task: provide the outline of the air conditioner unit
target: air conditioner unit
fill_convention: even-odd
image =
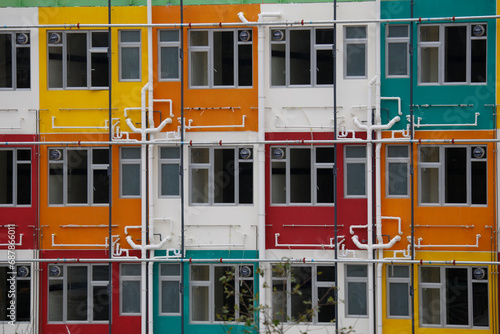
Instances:
[[[252,268],[250,266],[246,266],[240,266],[240,277],[247,278],[252,276]]]
[[[472,28],[472,32],[473,36],[477,36],[477,37],[481,36],[485,36],[486,32],[486,29],[484,25],[476,25]]]
[[[29,36],[25,33],[20,33],[16,35],[16,42],[18,45],[22,45],[30,43],[29,42]]]
[[[251,31],[247,30],[241,30],[243,31],[239,31],[239,39],[240,41],[247,42],[251,40]]]
[[[57,149],[51,149],[49,153],[49,160],[61,160],[63,156],[62,151]]]
[[[61,35],[60,33],[50,33],[48,39],[50,44],[57,44],[61,43],[62,40]]]
[[[485,148],[481,147],[473,147],[472,150],[472,157],[476,159],[481,159],[485,157],[486,153],[486,152]]]
[[[30,271],[28,266],[18,266],[17,269],[17,276],[22,278],[29,277]]]
[[[54,277],[58,277],[62,276],[62,268],[58,266],[51,266],[49,270],[49,276]]]
[[[272,32],[272,40],[275,41],[280,41],[284,40],[285,36],[285,32],[282,30],[275,30],[273,31]]]
[[[487,275],[486,270],[483,268],[473,268],[473,279],[477,279],[477,280],[481,279],[485,279]]]
[[[275,159],[283,159],[285,155],[285,153],[283,149],[281,148],[273,148],[272,151],[272,158]]]
[[[251,158],[251,150],[247,148],[241,148],[239,152],[240,158],[245,160]]]

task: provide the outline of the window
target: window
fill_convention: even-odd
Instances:
[[[160,196],[179,196],[180,192],[180,147],[160,147]]]
[[[249,317],[253,316],[252,312],[253,308],[249,304],[254,302],[253,288],[254,284],[254,276],[253,265],[192,265],[190,272],[190,288],[191,322],[208,322],[223,321],[222,316],[234,319],[239,319],[244,316]],[[225,285],[221,278],[228,277],[228,284],[234,287],[234,294],[230,296],[225,292]],[[229,313],[222,313],[225,308]]]
[[[333,29],[317,28],[309,29],[271,29],[271,82],[272,86],[288,86],[301,85],[306,86],[329,85],[333,85]]]
[[[366,146],[345,146],[345,152],[344,162],[345,166],[344,171],[345,195],[347,197],[366,197]]]
[[[387,310],[387,314],[389,318],[409,318],[410,314],[410,267],[405,265],[388,265],[387,268]]]
[[[106,88],[109,86],[108,69],[108,31],[49,31],[47,35],[48,45],[48,87],[65,89],[78,88],[82,89],[93,88]]]
[[[477,205],[487,205],[487,146],[421,146],[419,152],[419,200],[421,204],[427,204],[442,205],[446,204]]]
[[[418,43],[419,51],[419,83],[424,84],[445,84],[454,83],[473,84],[486,83],[487,37],[487,25],[482,23],[463,24],[419,25],[419,39]]]
[[[346,316],[368,316],[368,302],[367,304],[368,296],[368,291],[367,287],[368,277],[367,279],[368,269],[366,265],[346,265],[346,277],[345,281],[346,287]]]
[[[409,146],[392,145],[388,145],[386,152],[387,156],[386,163],[387,164],[386,171],[387,174],[386,179],[386,187],[387,197],[407,197],[409,194],[409,167],[410,163],[409,154]]]
[[[48,303],[48,322],[89,322],[108,321],[109,315],[109,297],[108,295],[109,265],[49,265],[48,280],[49,284]]]
[[[181,295],[180,291],[181,281],[181,268],[180,264],[160,264],[160,314],[165,315],[180,315]]]
[[[319,146],[313,148],[296,146],[288,147],[271,147],[271,204],[303,204],[324,205],[333,204],[334,198],[333,187],[334,147]]]
[[[253,69],[252,68],[252,55],[253,51],[252,42],[252,30],[191,30],[189,36],[189,53],[190,87],[248,87],[252,86]]]
[[[119,69],[120,81],[141,81],[141,30],[119,30],[119,39],[120,65]]]
[[[32,309],[31,308],[31,269],[30,265],[17,265],[13,270],[8,266],[0,266],[0,322],[23,322],[30,321]],[[12,308],[11,303],[14,299],[14,303],[15,311],[15,319],[10,318],[11,312],[9,308]]]
[[[120,267],[120,314],[125,315],[139,315],[141,312],[141,264],[128,263],[126,264],[121,264]]]
[[[409,25],[386,25],[386,77],[408,77],[409,73]]]
[[[179,80],[180,76],[180,35],[179,30],[158,30],[158,50],[159,68],[158,66],[160,80]]]
[[[272,299],[273,321],[291,322],[331,323],[336,320],[335,307],[336,288],[335,287],[335,266],[317,266],[313,265],[309,266],[300,266],[298,265],[289,267],[281,265],[274,265],[272,273]]]
[[[489,327],[488,267],[450,267],[424,266],[420,268],[420,320],[421,326],[432,327],[463,327],[467,328],[478,327]]]
[[[349,26],[344,28],[344,78],[366,78],[367,58],[367,35],[366,26]]]
[[[0,149],[0,206],[5,205],[15,206],[18,205],[31,205],[31,149],[21,148],[17,148],[15,149]]]
[[[30,32],[0,32],[0,89],[30,89]]]
[[[190,148],[191,204],[253,204],[253,149],[249,147],[229,148],[216,148],[213,147],[209,148]]]
[[[121,197],[140,197],[141,191],[141,147],[122,147],[120,151],[120,191]]]
[[[106,148],[49,148],[49,205],[78,205],[109,204],[109,180],[108,176],[109,158],[109,150]]]

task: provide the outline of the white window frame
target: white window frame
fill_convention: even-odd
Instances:
[[[166,264],[161,262],[159,265],[159,291],[160,289],[159,298],[159,303],[158,307],[160,315],[167,316],[176,316],[181,315],[181,305],[182,307],[181,298],[181,283],[182,283],[181,279],[181,275],[182,265],[175,263],[170,263]],[[179,291],[178,302],[179,310],[176,312],[164,312],[162,307],[163,305],[163,289],[162,282],[177,282],[179,285]],[[162,266],[176,266],[179,270],[179,275],[172,275],[162,274]]]
[[[490,316],[490,302],[488,299],[488,326],[475,326],[473,316],[473,297],[474,299],[473,283],[482,284],[486,284],[488,293],[487,294],[489,299],[490,292],[489,288],[490,282],[489,283],[490,268],[481,266],[468,267],[462,266],[439,266],[440,278],[440,282],[423,282],[422,277],[422,268],[430,268],[433,266],[421,266],[419,269],[419,309],[420,317],[419,321],[421,327],[443,328],[463,328],[488,329],[491,321]],[[467,287],[468,293],[467,297],[468,315],[468,325],[447,324],[447,314],[448,310],[447,305],[447,288],[446,269],[467,269]],[[423,289],[432,289],[439,290],[440,299],[439,304],[440,309],[437,313],[439,316],[440,324],[428,324],[424,323],[424,308],[428,308],[430,305],[423,305]],[[473,276],[473,270],[479,268],[486,270],[486,278],[480,279],[475,279]],[[458,289],[453,287],[448,288],[454,293],[459,293]],[[497,315],[493,314],[494,318]]]
[[[131,146],[126,147],[121,147],[120,150],[120,198],[140,198],[141,194],[141,158],[123,158],[123,151],[129,149],[136,149],[141,150],[141,147]],[[123,176],[123,165],[135,165],[139,166],[139,172],[137,176],[139,183],[139,194],[123,194],[124,189],[123,184],[126,181]]]
[[[48,147],[48,153],[49,157],[48,162],[48,168],[49,182],[47,198],[48,204],[50,206],[108,206],[109,202],[109,197],[106,203],[94,203],[94,197],[93,199],[94,191],[94,171],[99,170],[109,170],[109,160],[107,164],[93,164],[93,152],[96,150],[110,150],[106,147],[95,147],[91,148],[89,147],[85,148],[75,147]],[[83,203],[70,203],[68,197],[69,186],[68,177],[69,172],[68,169],[68,151],[87,151],[87,164],[86,168],[87,174],[87,201]],[[62,165],[62,175],[63,179],[62,184],[62,203],[50,203],[50,196],[51,189],[50,184],[50,177],[51,165]],[[58,151],[62,152],[61,158],[57,160],[54,160],[50,157],[51,151]]]
[[[190,29],[188,38],[189,52],[189,88],[199,89],[208,88],[220,88],[224,89],[231,88],[252,88],[253,84],[253,29]],[[234,61],[233,68],[233,85],[216,85],[214,81],[215,64],[214,53],[214,33],[218,32],[233,32],[233,41],[234,49],[233,57]],[[239,45],[252,45],[252,85],[239,85]],[[192,58],[194,53],[205,53],[207,56],[207,85],[194,85],[192,76],[195,72],[193,69],[193,62]],[[208,36],[208,45],[200,46],[191,45],[192,39],[191,34],[195,32],[207,32]],[[242,41],[239,36],[242,31],[250,31],[250,41]]]
[[[329,87],[333,86],[333,71],[332,74],[332,83],[324,84],[318,84],[317,71],[319,71],[317,61],[318,55],[318,51],[325,50],[330,50],[332,53],[332,68],[334,59],[333,54],[333,38],[331,44],[320,44],[316,43],[316,32],[319,30],[331,30],[333,35],[333,28],[317,27],[313,27],[311,28],[274,28],[270,30],[270,54],[271,64],[270,79],[271,87]],[[305,31],[309,31],[310,35],[310,47],[309,51],[310,59],[310,64],[309,69],[310,75],[308,84],[297,84],[291,83],[291,73],[292,69],[291,62],[291,52],[290,48],[291,38],[291,32],[300,30]],[[272,65],[272,45],[285,45],[285,82],[283,85],[279,84],[274,84],[272,79],[274,72]],[[282,36],[281,40],[273,36]]]
[[[410,42],[409,33],[409,24],[400,24],[394,25],[386,24],[386,50],[385,58],[386,78],[409,78],[409,40]],[[390,51],[390,44],[406,44],[406,74],[389,74],[390,64],[390,57],[389,59]],[[406,36],[390,37],[390,31],[392,27],[406,27],[407,32]]]
[[[0,207],[13,207],[11,206],[20,207],[31,207],[31,202],[32,196],[31,192],[32,186],[32,153],[31,148],[0,148],[0,152],[12,152],[12,172],[11,176],[12,182],[12,203],[0,203]],[[18,165],[30,165],[29,178],[29,189],[25,189],[29,192],[29,204],[19,204],[18,187],[19,176],[18,175]],[[30,160],[19,160],[18,155],[18,151],[29,151]],[[2,179],[2,183],[4,182]]]
[[[483,207],[488,205],[488,156],[489,155],[488,146],[484,145],[455,145],[451,146],[447,145],[436,146],[432,145],[420,146],[418,153],[418,195],[419,205],[424,206],[483,206]],[[466,169],[467,167],[466,183],[467,187],[466,192],[466,203],[451,203],[446,202],[445,186],[446,174],[446,166],[445,153],[447,148],[466,148]],[[486,186],[485,193],[486,203],[474,204],[472,202],[472,173],[471,171],[473,162],[483,162],[485,165],[486,180],[485,184]],[[422,184],[423,180],[422,175],[423,170],[429,168],[438,170],[438,198],[437,202],[423,202],[422,198],[423,194],[423,189]],[[439,150],[439,161],[435,162],[422,162],[422,148],[433,148]],[[472,158],[472,150],[476,147],[480,147],[484,149],[486,157],[482,158]]]
[[[215,267],[234,267],[234,275],[236,292],[234,290],[235,305],[240,305],[240,287],[243,283],[243,281],[252,281],[254,291],[252,292],[253,296],[252,300],[256,299],[255,298],[256,289],[254,275],[255,277],[255,266],[251,264],[237,265],[239,264],[223,264],[219,265],[215,264],[207,264],[201,265],[190,265],[190,323],[197,324],[220,323],[224,321],[217,319],[214,308],[215,308],[215,282],[219,282],[219,278],[215,277]],[[208,308],[208,321],[193,320],[193,289],[198,287],[208,287],[208,305],[204,306]],[[202,281],[196,281],[192,279],[192,271],[194,267],[209,267],[209,279]],[[247,266],[251,267],[252,273],[251,277],[241,277],[239,269],[244,266]],[[238,307],[235,310],[235,319],[240,318],[240,311]]]
[[[132,82],[141,81],[142,79],[142,47],[141,41],[142,37],[142,30],[119,30],[119,64],[120,62],[119,69],[119,81],[126,82]],[[124,49],[138,49],[138,62],[137,66],[138,66],[139,75],[137,78],[123,79],[123,67],[127,65],[123,63],[122,55]],[[125,32],[139,32],[139,41],[126,41],[126,42],[122,40],[122,34]]]
[[[158,81],[176,81],[180,80],[180,73],[182,70],[180,64],[180,51],[181,47],[180,36],[180,30],[173,30],[159,29],[157,34],[158,62]],[[177,48],[177,75],[174,77],[168,78],[162,77],[162,58],[163,48]],[[165,41],[161,41],[161,33],[167,31],[173,31],[177,32],[177,40]]]
[[[367,146],[351,145],[345,145],[344,148],[344,198],[367,198],[367,170],[366,172],[367,164],[366,152]],[[364,194],[361,195],[357,194],[348,194],[348,164],[363,164],[365,173],[365,187]],[[363,157],[347,157],[347,150],[353,147],[362,147],[365,149],[365,153]]]
[[[16,318],[14,320],[15,323],[29,323],[32,318],[34,308],[32,304],[33,302],[33,290],[31,278],[32,276],[32,268],[30,264],[16,263],[15,266],[5,265],[0,266],[1,270],[6,270],[6,281],[1,284],[7,289],[2,291],[2,298],[5,298],[4,308],[10,307],[12,301],[15,301],[15,314]],[[29,304],[27,305],[18,300],[19,287],[17,283],[18,281],[28,282],[29,289],[28,293],[29,297]],[[4,328],[13,321],[9,316],[10,314],[9,310],[3,310],[6,316],[5,320],[0,319],[0,323]],[[18,308],[28,308],[29,320],[20,320],[18,316],[20,313]],[[23,277],[19,275],[21,267],[27,267],[27,276]],[[15,294],[12,296],[11,283],[10,279],[15,279]]]
[[[472,58],[471,53],[472,51],[471,40],[486,40],[486,60],[485,58],[486,75],[488,75],[488,41],[487,36],[489,32],[487,23],[483,22],[475,22],[473,23],[438,24],[420,24],[418,27],[418,84],[423,86],[424,85],[484,85],[488,83],[488,78],[486,78],[481,82],[471,82],[471,68]],[[466,28],[467,43],[466,48],[466,80],[462,82],[449,82],[445,81],[445,66],[446,68],[445,49],[446,45],[445,34],[446,27],[457,27],[459,26],[465,26]],[[437,67],[438,69],[437,82],[422,82],[422,71],[424,68],[421,63],[422,59],[422,48],[437,48],[438,54],[438,62]],[[430,26],[439,27],[439,41],[421,41],[421,35],[420,31],[422,27],[432,27]],[[486,27],[486,34],[483,36],[472,36],[472,30],[475,25],[480,25]]]
[[[137,275],[132,275],[124,274],[123,266],[135,266],[139,267],[139,272],[141,269],[141,264],[137,263],[129,263],[123,264],[123,262],[120,266],[120,315],[125,316],[132,316],[141,314],[141,306],[139,302],[139,312],[127,312],[123,311],[123,301],[128,302],[124,299],[123,286],[123,282],[139,282],[139,289],[137,293],[140,299],[140,294],[141,274]]]
[[[318,171],[322,169],[332,169],[332,174],[333,176],[334,162],[317,162],[317,149],[325,148],[334,150],[332,146],[318,146],[313,147],[309,146],[274,146],[270,147],[271,164],[270,165],[271,184],[270,188],[271,196],[271,206],[333,206],[334,196],[333,184],[332,187],[332,203],[318,203],[318,193],[320,185],[318,185]],[[298,202],[292,202],[291,187],[291,150],[309,150],[310,154],[310,161],[309,165],[311,173],[310,174],[310,201],[302,203]],[[278,164],[285,164],[285,203],[273,202],[273,163]],[[276,150],[280,150],[284,153],[283,157],[279,158],[273,154]]]
[[[49,318],[50,314],[50,284],[47,284],[47,320],[49,324],[66,323],[100,323],[104,324],[109,322],[109,320],[93,320],[94,301],[93,300],[93,287],[108,287],[109,279],[98,281],[100,280],[94,281],[92,276],[94,267],[101,266],[110,268],[105,264],[89,264],[85,265],[79,264],[65,264],[67,265],[59,264],[50,264],[48,267],[48,282],[55,281],[62,281],[62,320],[51,321]],[[68,302],[68,283],[67,281],[68,275],[67,271],[69,267],[87,267],[87,316],[86,320],[67,320],[68,314],[67,310]],[[58,276],[52,276],[51,267],[58,266],[62,273]]]
[[[410,150],[409,146],[405,145],[406,146],[400,145],[386,145],[386,175],[385,179],[386,191],[386,197],[391,198],[405,198],[409,197],[410,189]],[[406,182],[406,194],[390,194],[390,183],[393,178],[392,174],[390,172],[390,168],[391,164],[406,164],[406,172],[405,176]],[[390,149],[395,147],[406,147],[408,153],[406,157],[403,156],[393,157],[390,156]]]
[[[80,30],[76,31],[71,30],[67,31],[47,31],[47,88],[50,90],[77,90],[82,89],[101,90],[105,90],[109,89],[109,81],[107,86],[92,86],[92,73],[96,72],[96,70],[92,68],[92,55],[97,54],[108,53],[109,45],[106,47],[92,47],[92,35],[95,33],[108,33],[108,30],[96,30],[82,31]],[[86,54],[86,85],[80,86],[68,86],[68,79],[67,40],[68,34],[84,34],[86,38],[87,49]],[[61,86],[53,87],[50,86],[50,48],[61,48],[62,57],[61,64],[61,71],[62,81]],[[56,42],[51,42],[49,37],[53,34],[58,34],[60,39]],[[107,72],[105,73],[107,80],[109,80]],[[97,71],[101,75],[101,71]]]
[[[252,199],[251,203],[241,203],[240,194],[242,185],[240,185],[240,164],[252,164],[252,179],[255,180],[253,176],[254,172],[253,159],[253,155],[255,152],[254,147],[242,146],[236,147],[226,147],[222,148],[206,147],[191,147],[189,150],[189,160],[190,190],[189,201],[192,206],[196,205],[207,206],[205,205],[216,206],[252,205],[254,194],[252,181]],[[216,188],[215,181],[215,150],[233,150],[234,152],[234,202],[215,202],[215,194]],[[208,176],[208,184],[205,185],[208,193],[208,197],[206,202],[195,202],[194,185],[195,187],[193,174],[199,170],[207,170]],[[193,163],[193,151],[197,149],[208,149],[208,162],[199,163],[201,162]],[[240,153],[242,149],[249,149],[252,153],[250,157],[246,159],[240,157]]]
[[[367,57],[368,53],[368,31],[367,26],[344,26],[344,62],[343,60],[344,66],[344,79],[362,79],[367,78],[368,66],[368,61]],[[348,75],[348,62],[349,58],[348,51],[348,47],[351,45],[365,45],[364,60],[364,75]],[[363,28],[365,31],[365,37],[351,38],[347,38],[347,30],[353,28]]]
[[[368,309],[373,306],[368,304],[368,294],[370,293],[368,290],[368,271],[370,268],[364,265],[347,265],[343,268],[345,268],[345,314],[348,319],[353,317],[358,318],[368,318]],[[363,283],[365,286],[366,294],[365,298],[366,306],[366,314],[349,314],[349,293],[350,295],[349,283]],[[367,271],[367,276],[348,276],[348,267],[365,267]]]
[[[180,184],[181,186],[180,178],[180,174],[181,158],[180,160],[181,153],[181,147],[159,147],[159,180],[158,184],[159,196],[161,198],[178,198],[180,195]],[[164,183],[163,174],[163,166],[168,166],[166,165],[173,166],[177,166],[177,170],[179,171],[178,176],[178,184],[179,186],[176,194],[163,194],[163,181]],[[167,158],[162,155],[164,149],[176,149],[178,153],[178,157],[172,158]]]
[[[333,265],[322,264],[320,265],[314,264],[312,265],[291,265],[288,271],[285,267],[277,269],[273,266],[272,272],[271,285],[272,285],[271,294],[277,293],[274,282],[280,282],[280,286],[285,284],[286,311],[286,315],[278,315],[290,320],[286,323],[296,323],[292,318],[292,299],[294,295],[291,293],[297,284],[295,280],[292,280],[292,273],[294,268],[305,267],[311,268],[311,275],[310,279],[311,283],[311,305],[312,316],[310,322],[304,322],[309,324],[334,325],[337,316],[336,316],[328,322],[320,322],[318,318],[318,313],[321,312],[321,306],[317,304],[320,302],[320,298],[325,298],[318,293],[321,288],[330,288],[334,290],[333,292],[335,296],[337,286],[333,277],[331,281],[322,281],[318,280],[318,267],[331,267],[335,271],[338,269]],[[273,319],[271,320],[276,320],[275,315],[275,310],[272,311]],[[278,295],[278,298],[283,297]],[[282,310],[277,310],[281,312]]]
[[[12,62],[10,68],[11,66],[11,86],[0,87],[0,91],[5,90],[29,90],[31,87],[31,50],[30,46],[31,42],[31,38],[30,31],[7,31],[3,32],[0,32],[0,35],[11,35],[11,58]],[[28,48],[29,63],[28,78],[28,87],[18,87],[18,70],[21,65],[19,63],[18,65],[17,50],[22,48]],[[18,42],[17,37],[22,34],[27,36],[26,42]],[[0,61],[4,61],[3,59]]]
[[[387,318],[396,319],[406,319],[410,318],[411,304],[410,291],[411,281],[410,277],[411,273],[411,268],[407,265],[389,265],[386,267],[387,275],[387,280],[386,284],[387,294]],[[391,293],[392,295],[391,286],[392,283],[397,284],[404,284],[407,286],[407,290],[408,294],[405,296],[408,300],[408,315],[392,315],[391,312]],[[393,274],[394,267],[403,267],[407,268],[408,272],[408,276],[397,276]],[[395,296],[398,298],[401,298],[400,294]]]

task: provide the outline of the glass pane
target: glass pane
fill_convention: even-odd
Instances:
[[[333,84],[333,55],[332,50],[317,50],[316,55],[317,59],[316,60],[316,76],[317,74],[316,84]]]
[[[161,79],[175,79],[179,78],[179,47],[160,47],[160,67],[161,71],[160,76]]]
[[[239,204],[253,204],[253,163],[251,162],[246,163],[240,162],[239,165]]]
[[[424,25],[420,26],[420,41],[425,42],[435,42],[439,41],[439,26],[429,26]]]
[[[62,59],[62,47],[48,47],[48,77],[49,75],[48,82],[49,88],[63,88],[63,82]]]
[[[468,316],[469,312],[468,301],[468,279],[467,275],[468,271],[467,269],[446,268],[446,302],[447,310],[446,323],[452,325],[469,325]]]
[[[481,161],[479,162],[471,162],[471,196],[472,204],[487,204],[487,169],[486,162]]]
[[[160,149],[160,155],[161,159],[180,159],[180,149],[177,147],[163,147],[161,148]]]
[[[366,74],[366,44],[346,44],[346,76],[349,77],[354,77],[359,76],[364,77]]]
[[[390,316],[409,316],[409,287],[408,283],[389,283],[390,295],[390,308],[389,312]]]
[[[193,46],[208,46],[208,31],[191,31],[190,34],[190,45]]]
[[[87,87],[87,34],[83,33],[66,33],[66,52],[67,66],[66,64],[67,73],[66,78],[68,87]],[[107,77],[107,70],[106,75]]]
[[[409,266],[405,266],[400,265],[396,266],[389,266],[388,269],[388,277],[394,277],[409,278]]]
[[[420,183],[421,201],[423,203],[439,203],[439,172],[438,168],[421,168],[421,172],[420,175],[421,179]]]
[[[0,150],[0,180],[3,182],[0,182],[0,204],[13,204],[13,151],[9,150]],[[27,190],[31,193],[30,189]],[[2,36],[0,33],[0,37]]]
[[[107,149],[92,149],[92,163],[94,164],[98,164],[105,165],[109,164],[109,150]]]
[[[225,291],[226,288],[230,290],[235,288],[234,271],[234,267],[230,266],[215,266],[214,269],[215,278],[214,279],[214,310],[215,320],[232,320],[235,315],[235,294],[232,294]],[[223,281],[219,280],[223,277]],[[238,293],[235,290],[234,293]],[[226,311],[227,313],[223,312]]]
[[[17,161],[31,161],[31,150],[29,149],[18,149],[17,152]]]
[[[322,168],[317,170],[317,182],[316,186],[317,196],[317,203],[334,203],[334,196],[333,185],[334,179],[333,172],[334,174],[333,168],[326,169]]]
[[[316,29],[316,38],[315,43],[318,44],[333,44],[333,29]]]
[[[290,85],[307,85],[311,83],[311,34],[310,30],[290,30],[289,54],[290,62],[289,68],[290,74]]]
[[[97,266],[96,265],[92,266],[92,280],[95,281],[108,281],[109,279],[109,266],[107,265],[101,265]]]
[[[92,41],[91,46],[94,47],[107,47],[108,45],[108,32],[104,31],[102,32],[92,32]]]
[[[486,40],[471,40],[471,82],[475,83],[482,82],[486,82],[486,67],[487,49]]]
[[[366,27],[346,27],[346,38],[349,39],[362,38],[366,38]]]
[[[440,267],[422,267],[421,270],[421,281],[425,283],[440,283]]]
[[[179,164],[161,164],[161,195],[166,196],[179,196],[180,185]]]
[[[234,149],[214,149],[214,203],[235,203],[235,160],[234,162],[235,153]]]
[[[122,148],[121,151],[121,158],[124,159],[140,159],[141,157],[141,148]]]
[[[208,187],[209,183],[208,174],[208,169],[194,168],[193,167],[191,177],[191,188],[192,192],[191,197],[193,203],[208,203],[209,191]]]
[[[214,85],[219,86],[230,86],[234,85],[234,65],[235,61],[234,56],[234,37],[232,31],[213,32],[213,63]]]
[[[421,304],[423,306],[420,308],[422,313],[422,324],[434,324],[439,325],[440,323],[441,306],[440,305],[440,290],[436,288],[421,288],[421,296],[422,300]]]
[[[347,314],[350,315],[367,315],[367,300],[366,287],[366,283],[362,282],[347,282]]]
[[[161,264],[160,268],[161,276],[180,276],[180,268],[181,268],[179,264]]]
[[[317,269],[317,281],[320,282],[334,282],[335,280],[335,266],[318,266]]]
[[[365,172],[365,163],[347,163],[346,166],[346,173],[347,177],[346,178],[347,196],[364,196],[366,191],[365,180],[366,179]]]
[[[244,45],[239,45],[238,48],[238,86],[252,86],[253,69],[252,62],[253,57],[252,56],[252,44],[246,44]]]
[[[273,286],[272,299],[272,303],[273,319],[282,322],[287,322],[287,302],[288,298],[287,285],[285,280],[273,280],[272,284]]]
[[[408,150],[409,152],[409,150],[408,146],[388,146],[387,149],[387,153],[388,157],[408,157],[409,155]]]
[[[408,26],[406,25],[402,26],[392,25],[388,25],[388,37],[408,37],[409,35],[408,30]]]
[[[439,56],[438,47],[420,47],[420,64],[419,68],[420,72],[420,81],[423,83],[434,83],[438,82],[439,78],[438,74]]]
[[[272,162],[272,203],[278,204],[279,203],[286,203],[286,166],[285,162]]]
[[[208,52],[191,52],[191,86],[208,86]]]
[[[467,26],[447,26],[445,29],[445,46],[444,50],[445,56],[445,82],[465,82],[467,79]]]
[[[180,313],[180,288],[179,286],[180,282],[176,281],[161,281],[161,313]]]
[[[160,41],[163,42],[176,42],[180,41],[179,35],[179,31],[177,30],[161,30],[159,31],[160,37]],[[197,35],[196,32],[191,32],[191,38],[194,38],[193,35]],[[191,44],[194,45],[196,44]]]
[[[485,283],[473,283],[472,286],[473,294],[472,298],[473,316],[473,326],[482,326],[487,327],[489,324],[489,308],[488,285]]]
[[[439,152],[439,148],[437,147],[421,147],[420,150],[420,162],[438,162],[440,161]]]
[[[293,320],[303,322],[312,320],[312,314],[311,310],[312,304],[312,267],[293,267],[291,275],[292,282],[291,305],[291,315]]]
[[[271,68],[272,72],[271,76],[272,86],[282,86],[286,85],[286,53],[285,55],[286,45],[284,44],[271,44]]]
[[[107,170],[103,170],[93,170],[93,203],[98,204],[102,204],[109,203],[109,179],[108,175]]]
[[[67,321],[77,320],[86,321],[88,318],[87,309],[88,311],[88,290],[87,271],[87,267],[73,266],[68,266],[67,269],[67,308]]]
[[[30,284],[31,284],[30,280],[16,280],[16,321],[29,321],[31,313],[31,291]]]
[[[346,148],[345,146],[346,158],[366,158],[366,148],[363,146],[347,146]]]
[[[192,266],[191,269],[191,281],[208,281],[210,280],[209,273],[210,273],[210,269],[208,265],[205,265],[201,266]]]
[[[129,280],[120,282],[122,286],[121,293],[121,309],[122,313],[140,313],[140,306],[141,302],[140,293],[140,281],[127,281]]]
[[[76,203],[80,204],[88,202],[87,194],[88,190],[88,150],[67,150],[67,183],[68,203]]]
[[[388,43],[388,75],[408,75],[408,43]]]
[[[445,148],[445,203],[467,203],[467,148]]]
[[[12,33],[2,33],[0,36],[0,88],[12,88],[12,66],[13,62],[12,55]]]
[[[107,292],[107,286],[93,286],[93,320],[98,321],[109,320],[109,296]]]
[[[363,265],[349,265],[346,267],[347,271],[347,277],[367,277],[367,266]]]
[[[290,203],[311,203],[311,149],[290,149]]]
[[[137,30],[130,31],[128,30],[121,30],[120,33],[120,41],[123,42],[140,42],[141,38],[141,32]]]
[[[331,323],[336,320],[335,311],[335,289],[331,288],[321,287],[318,290],[318,322],[324,322]]]
[[[16,50],[16,60],[17,74],[16,72],[17,80],[17,88],[30,88],[30,47],[17,47]],[[0,66],[1,68],[1,63]]]
[[[388,166],[389,167],[388,174],[389,172],[388,179],[388,195],[395,196],[404,196],[408,195],[408,163],[389,163]]]
[[[31,164],[17,164],[17,205],[29,205],[31,202]]]
[[[91,87],[107,87],[109,84],[108,61],[108,57],[107,53],[91,53]]]
[[[209,321],[209,287],[201,286],[192,286],[191,290],[192,300],[191,306],[192,308],[192,321]]]
[[[140,164],[122,164],[122,195],[127,196],[139,196],[140,194],[141,181],[140,180]]]
[[[334,161],[334,155],[335,151],[334,148],[330,147],[319,147],[317,148],[316,149],[316,163],[333,163]]]
[[[121,57],[120,61],[121,71],[121,78],[126,80],[139,79],[140,77],[140,48],[136,47],[132,48],[129,47],[121,49]]]
[[[49,282],[49,321],[63,321],[63,311],[64,307],[63,302],[63,280],[55,280],[51,279]]]
[[[121,267],[121,275],[124,276],[140,276],[141,274],[141,265],[139,264],[122,264]]]
[[[49,166],[49,204],[63,204],[63,164],[59,163],[50,163]]]
[[[207,148],[192,148],[191,151],[191,163],[209,163],[209,149]]]

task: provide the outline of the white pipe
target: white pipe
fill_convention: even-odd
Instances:
[[[476,243],[473,245],[431,245],[433,244],[426,245],[422,245],[421,242],[424,239],[419,237],[417,243],[413,246],[416,248],[439,248],[443,247],[450,248],[478,248],[479,246],[479,238],[481,238],[481,234],[476,234]],[[411,237],[407,237],[410,243],[410,241]]]
[[[334,248],[335,246],[333,242],[334,238],[330,238],[330,244],[291,244],[285,243],[287,244],[280,244],[278,240],[280,233],[275,233],[275,247],[285,247],[289,248],[294,247],[311,247],[326,248],[324,247],[330,248]]]
[[[153,102],[169,102],[170,107],[169,112],[170,117],[172,118],[174,117],[173,110],[173,101],[170,99],[153,99]]]
[[[395,243],[401,240],[401,236],[397,235],[391,239],[389,243],[383,244],[374,244],[370,246],[368,244],[364,244],[359,241],[359,237],[356,235],[351,238],[353,242],[358,248],[367,250],[370,252],[373,250],[378,250],[391,248]]]
[[[131,236],[127,236],[126,239],[126,240],[133,249],[138,250],[144,251],[149,250],[157,250],[162,248],[168,241],[168,239],[164,239],[158,244],[151,244],[143,246],[142,245],[138,245],[133,241]],[[147,262],[149,261],[145,261],[143,262]]]
[[[401,116],[402,116],[401,105],[401,98],[399,97],[380,97],[381,100],[396,100],[398,103],[398,115]]]

